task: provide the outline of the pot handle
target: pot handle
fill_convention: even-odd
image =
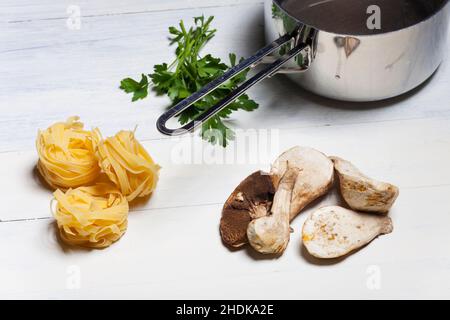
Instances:
[[[273,75],[286,63],[292,58],[296,56],[302,51],[311,47],[302,40],[291,50],[271,64],[266,67],[251,78],[247,80],[217,104],[201,114],[194,120],[177,129],[170,129],[166,127],[167,121],[176,116],[199,100],[203,98],[222,84],[248,68],[253,68],[263,60],[263,58],[269,55],[282,46],[297,38],[298,30],[290,34],[286,34],[260,50],[254,55],[249,58],[244,60],[237,65],[226,72],[221,76],[208,84],[198,91],[177,104],[160,116],[157,121],[157,129],[162,133],[166,135],[181,135],[189,131],[193,131],[205,121],[211,118],[242,95],[249,89],[261,81]]]

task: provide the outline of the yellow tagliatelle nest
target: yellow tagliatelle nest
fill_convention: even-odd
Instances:
[[[99,142],[97,148],[97,157],[102,170],[127,198],[128,202],[138,197],[143,197],[152,193],[156,186],[160,168],[142,146],[135,138],[134,132],[130,131],[121,131],[114,136]]]
[[[39,156],[38,169],[43,178],[53,187],[57,190],[53,193],[57,204],[52,208],[62,240],[69,244],[97,248],[107,247],[119,239],[126,232],[129,207],[128,202],[138,197],[143,197],[152,193],[156,186],[160,167],[156,164],[140,143],[135,139],[134,132],[128,131],[121,131],[114,136],[103,140],[98,129],[90,131],[84,130],[83,126],[78,117],[71,117],[65,122],[56,123],[43,131],[39,131],[36,143]]]
[[[65,122],[56,123],[43,131],[39,131],[36,143],[39,159],[37,167],[42,176],[51,187],[65,189],[91,184],[98,177],[100,170],[95,154],[95,141],[92,131],[83,130],[83,123],[79,122],[79,117],[71,117]]]
[[[59,229],[62,240],[69,244],[97,248],[102,248],[110,246],[113,242],[117,241],[126,232],[129,207],[126,198],[111,183],[99,183],[90,187],[80,187],[76,189],[70,189],[64,193],[60,190],[54,191],[54,196],[57,202],[53,213]]]

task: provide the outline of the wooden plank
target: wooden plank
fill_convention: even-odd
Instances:
[[[168,11],[174,10],[179,11],[195,8],[215,8],[227,6],[231,6],[251,4],[260,4],[264,0],[177,0],[163,1],[133,0],[121,1],[99,0],[94,1],[80,0],[75,2],[70,0],[55,1],[47,0],[36,1],[22,0],[17,1],[11,0],[6,0],[1,2],[0,7],[0,22],[5,21],[9,23],[17,23],[28,22],[32,20],[67,19],[69,12],[66,11],[71,7],[75,5],[79,7],[81,16],[86,17],[105,15],[136,14],[140,13]]]
[[[263,28],[257,23],[262,20],[263,10],[261,4],[255,8],[251,6],[222,8],[219,16],[216,9],[195,9],[178,12],[152,13],[137,15],[129,15],[119,18],[111,16],[90,18],[83,21],[81,31],[68,30],[64,22],[51,20],[37,21],[31,23],[10,25],[2,35],[0,86],[0,106],[14,106],[0,109],[0,124],[5,130],[0,131],[0,151],[13,150],[25,150],[31,148],[37,128],[45,126],[50,122],[61,119],[73,114],[78,114],[91,124],[95,125],[105,122],[115,123],[117,128],[133,128],[137,123],[145,129],[146,137],[161,138],[155,127],[155,119],[169,103],[166,99],[151,99],[131,105],[131,97],[123,93],[118,87],[121,79],[130,76],[138,76],[143,72],[151,72],[154,64],[172,61],[174,48],[168,48],[167,28],[182,19],[190,22],[193,16],[202,15],[217,15],[215,25],[219,29],[215,43],[205,50],[219,56],[227,57],[231,50],[241,56],[249,55],[263,44]],[[231,16],[238,21],[241,31],[229,27],[229,20]]]
[[[81,31],[69,30],[63,21],[53,20],[33,21],[29,23],[11,24],[1,35],[0,63],[3,67],[0,76],[0,106],[10,106],[0,108],[0,151],[27,150],[33,148],[36,129],[45,127],[52,122],[64,119],[71,115],[78,114],[90,125],[110,126],[112,131],[134,127],[137,123],[142,130],[142,140],[166,138],[155,129],[155,120],[169,103],[167,99],[154,97],[132,104],[129,96],[117,89],[120,79],[129,76],[137,77],[141,72],[150,72],[154,64],[172,60],[172,50],[167,47],[166,28],[181,19],[190,20],[192,16],[203,14],[216,16],[215,25],[219,30],[214,42],[205,50],[216,55],[226,58],[228,52],[235,51],[241,56],[248,56],[263,45],[263,7],[258,4],[249,4],[237,7],[211,8],[192,9],[174,12],[153,12],[137,15],[91,17],[83,20]],[[304,92],[283,76],[276,77],[263,83],[251,91],[251,96],[262,105],[258,111],[250,113],[240,112],[232,116],[231,125],[238,128],[294,128],[411,119],[448,117],[449,84],[450,80],[449,65],[447,60],[428,84],[412,94],[384,102],[359,104],[332,101]],[[228,24],[233,19],[233,28]]]
[[[447,231],[450,220],[448,195],[450,191],[450,186],[404,189],[391,214],[396,228],[392,234],[381,237],[355,254],[339,262],[319,262],[309,257],[301,248],[300,232],[303,222],[310,210],[300,215],[293,223],[294,232],[289,246],[283,256],[278,259],[265,259],[256,255],[250,250],[230,251],[222,245],[218,231],[220,205],[201,206],[194,208],[161,209],[130,214],[129,229],[121,240],[106,250],[93,251],[70,248],[58,243],[52,220],[0,223],[0,252],[0,298],[176,298],[185,299],[210,298],[263,299],[348,298],[450,298],[450,260],[447,249],[450,237]],[[334,199],[330,195],[323,203],[334,203]]]
[[[230,146],[226,151],[205,144],[198,148],[199,137],[184,137],[179,140],[162,136],[155,130],[155,120],[169,102],[163,98],[153,98],[134,104],[116,88],[121,78],[151,71],[153,64],[171,60],[173,49],[167,47],[167,27],[182,19],[189,21],[194,15],[216,15],[217,38],[206,50],[225,59],[231,50],[246,57],[263,45],[263,8],[261,0],[89,1],[76,1],[81,10],[81,30],[72,30],[66,26],[68,1],[3,0],[0,4],[0,127],[0,191],[3,205],[0,216],[0,298],[233,298],[237,299],[326,298],[450,298],[450,258],[448,254],[450,211],[450,172],[447,168],[450,150],[449,64],[447,60],[427,84],[412,94],[380,103],[352,104],[324,99],[305,92],[284,77],[276,77],[252,90],[251,94],[262,106],[257,112],[235,114],[230,122],[236,129],[270,130],[271,148],[263,148],[266,133],[261,131],[262,145],[255,149],[255,142]],[[279,259],[264,259],[247,250],[231,252],[221,244],[218,228],[222,203],[240,180],[256,169],[268,169],[270,162],[282,151],[297,144],[310,146],[348,159],[373,177],[390,181],[400,186],[401,194],[391,213],[395,227],[394,234],[381,237],[355,254],[337,263],[319,263],[301,250],[300,231],[304,220],[312,210],[322,205],[340,203],[340,198],[335,191],[309,208],[293,222],[294,233],[286,253]],[[163,167],[157,191],[148,203],[141,203],[131,208],[129,229],[123,239],[108,249],[99,251],[79,250],[59,244],[49,209],[51,192],[43,187],[33,170],[36,162],[34,143],[37,130],[75,114],[79,114],[89,127],[99,125],[106,135],[139,125],[138,135],[150,152]],[[368,281],[379,275],[379,287],[368,286]],[[251,131],[239,131],[237,139],[252,135]],[[221,163],[223,157],[241,160]],[[180,150],[189,155],[180,161]],[[79,271],[81,276],[78,289],[76,276]]]
[[[450,185],[450,171],[446,169],[450,155],[450,127],[448,119],[427,119],[423,120],[398,121],[327,127],[316,127],[268,132],[256,132],[253,136],[247,132],[240,132],[236,144],[226,149],[212,147],[205,143],[198,146],[199,137],[149,141],[143,144],[162,166],[160,182],[156,191],[150,202],[137,205],[133,210],[140,210],[222,204],[240,180],[258,169],[268,170],[270,162],[283,151],[297,144],[314,147],[330,155],[338,155],[351,160],[365,172],[375,177],[393,182],[399,185],[401,189],[443,185]],[[11,220],[50,217],[49,202],[51,198],[51,192],[43,187],[33,171],[38,156],[32,151],[20,153],[0,153],[0,175],[2,179],[0,186],[4,209],[0,211],[0,220]]]

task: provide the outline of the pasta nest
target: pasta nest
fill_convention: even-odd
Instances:
[[[145,197],[153,192],[158,181],[160,166],[155,163],[152,158],[143,147],[136,139],[133,131],[121,131],[114,136],[103,140],[99,139],[96,154],[100,166],[102,170],[127,198],[130,202],[138,197]],[[96,128],[95,132],[100,135],[99,131]]]
[[[38,132],[36,143],[39,159],[37,167],[39,172],[48,184],[55,189],[60,188],[64,190],[90,184],[98,177],[100,170],[95,155],[96,142],[93,136],[93,131],[88,131],[83,129],[84,125],[80,122],[78,117],[71,117],[65,122],[58,122],[43,131]]]
[[[60,189],[54,192],[56,204],[52,210],[58,226],[62,240],[68,244],[96,248],[104,248],[109,246],[114,242],[120,239],[127,229],[127,222],[129,207],[127,200],[116,187],[109,183],[99,183],[93,186],[67,190],[64,194]]]

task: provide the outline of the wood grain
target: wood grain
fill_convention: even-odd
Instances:
[[[86,1],[76,1],[81,10],[81,30],[67,29],[67,8],[73,1],[27,0],[4,0],[0,4],[0,194],[2,205],[0,218],[0,298],[246,298],[250,299],[361,298],[450,298],[450,256],[448,251],[450,214],[450,91],[450,68],[448,59],[426,84],[402,97],[378,103],[354,104],[328,100],[303,91],[283,76],[278,76],[262,83],[249,93],[260,103],[260,110],[250,113],[241,112],[234,114],[229,123],[237,129],[238,139],[250,139],[241,150],[233,144],[226,150],[203,144],[196,134],[176,139],[163,136],[155,130],[155,120],[168,104],[167,99],[154,97],[132,104],[129,97],[117,89],[120,79],[150,71],[154,64],[171,60],[173,53],[167,46],[166,29],[181,19],[188,21],[197,14],[214,15],[218,34],[206,50],[225,59],[230,51],[247,57],[264,44],[263,7],[261,0]],[[222,203],[240,180],[255,170],[268,169],[271,161],[282,151],[295,145],[309,146],[350,160],[364,172],[376,178],[392,182],[400,186],[400,196],[391,213],[395,229],[392,234],[381,237],[359,252],[340,261],[320,262],[309,257],[302,249],[300,238],[302,223],[311,210],[322,205],[340,203],[340,197],[334,192],[312,205],[293,222],[294,233],[286,253],[279,259],[263,259],[247,249],[231,253],[221,242],[218,227]],[[138,124],[138,138],[162,166],[160,182],[150,201],[133,205],[128,231],[120,241],[107,250],[91,251],[67,247],[59,242],[50,210],[51,191],[45,188],[34,171],[37,157],[34,146],[37,130],[75,114],[80,115],[88,127],[99,126],[106,136],[122,129],[132,129]],[[368,284],[375,269],[380,272],[380,288],[374,288]],[[71,280],[80,271],[80,288],[72,288]],[[264,148],[267,135],[271,140],[270,148]],[[237,157],[239,161],[221,161]]]
[[[98,0],[94,1],[84,0],[73,1],[69,0],[54,1],[48,0],[40,0],[39,2],[27,0],[4,0],[0,5],[0,14],[1,20],[10,23],[18,23],[29,22],[33,20],[48,20],[67,19],[67,9],[71,6],[75,5],[79,7],[82,16],[86,17],[110,15],[124,15],[154,12],[175,11],[181,11],[194,8],[217,8],[249,4],[261,4],[264,0],[179,0],[159,1],[137,0],[118,1],[104,0]]]
[[[405,189],[391,214],[394,220],[395,232],[379,238],[365,248],[343,260],[325,263],[314,260],[302,250],[300,238],[301,226],[308,212],[301,214],[293,223],[294,233],[287,251],[280,259],[263,259],[246,249],[231,252],[222,245],[217,226],[220,205],[199,206],[195,208],[181,208],[161,209],[131,214],[128,231],[120,241],[106,250],[89,251],[69,248],[59,243],[51,220],[0,223],[0,249],[2,253],[0,257],[0,297],[39,298],[229,298],[243,299],[254,298],[274,299],[339,298],[447,298],[450,287],[449,259],[447,247],[449,238],[447,230],[450,218],[447,196],[450,188],[446,187]],[[379,290],[367,285],[374,265],[380,273],[380,285]],[[79,287],[73,287],[73,276],[80,274]],[[425,219],[429,213],[429,203],[433,203],[433,219]],[[330,196],[324,201],[330,203],[335,201]]]
[[[75,114],[79,115],[90,125],[110,128],[111,132],[140,125],[140,139],[165,139],[155,128],[155,120],[169,103],[165,98],[153,98],[131,104],[131,98],[118,89],[120,80],[127,76],[137,77],[143,72],[150,72],[154,64],[172,60],[172,49],[167,49],[166,28],[181,19],[190,20],[192,16],[202,14],[216,16],[215,26],[219,29],[217,36],[207,50],[224,58],[232,51],[241,56],[248,56],[263,45],[263,7],[258,4],[245,4],[240,6],[218,8],[203,8],[178,11],[160,12],[121,16],[104,16],[82,19],[82,29],[77,31],[67,29],[64,21],[54,20],[43,20],[9,25],[2,34],[4,44],[0,50],[0,63],[3,69],[0,75],[0,105],[13,107],[0,108],[0,125],[5,129],[0,131],[0,152],[32,149],[37,128],[43,128],[54,122]],[[322,98],[305,92],[281,75],[266,81],[250,92],[251,96],[260,103],[260,110],[251,113],[239,112],[232,116],[231,125],[238,128],[293,128],[364,123],[408,119],[434,118],[449,117],[448,88],[450,84],[447,60],[431,80],[424,86],[405,96],[384,102],[362,104],[338,102]],[[230,16],[240,25],[235,29],[229,27]],[[135,25],[141,26],[137,31]]]
[[[393,121],[379,123],[285,130],[269,132],[273,136],[270,144],[264,144],[259,148],[251,147],[249,142],[248,149],[243,152],[232,145],[225,150],[212,147],[205,143],[197,144],[200,140],[196,135],[184,138],[149,141],[143,144],[162,166],[160,182],[157,191],[148,203],[140,203],[133,210],[140,210],[197,206],[207,204],[222,204],[240,180],[258,169],[270,170],[270,163],[283,151],[297,144],[314,147],[330,155],[337,155],[351,160],[364,171],[380,179],[385,179],[399,185],[401,189],[450,185],[450,170],[444,169],[450,158],[450,130],[448,119],[427,119],[423,120]],[[0,154],[0,162],[8,165],[0,166],[0,174],[6,183],[0,184],[0,192],[8,209],[0,213],[0,220],[6,221],[11,220],[50,217],[49,206],[52,192],[44,187],[34,169],[37,159],[36,152]],[[260,136],[254,135],[252,139],[264,138],[265,134]],[[256,152],[260,153],[259,159],[251,156]],[[28,201],[21,201],[26,194]],[[240,161],[227,161],[234,158]],[[203,177],[215,177],[207,180]]]

